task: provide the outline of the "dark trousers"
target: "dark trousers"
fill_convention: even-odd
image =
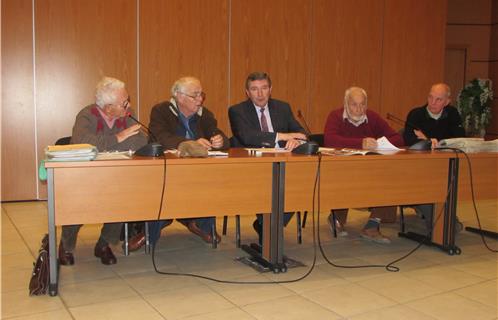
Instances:
[[[105,246],[109,244],[116,244],[119,242],[120,232],[121,234],[122,223],[105,223],[102,228],[100,236],[98,241],[95,247],[101,247]],[[65,251],[72,252],[75,248],[77,239],[77,235],[82,225],[67,225],[62,227],[61,242],[63,246]]]

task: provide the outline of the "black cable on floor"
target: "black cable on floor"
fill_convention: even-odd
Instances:
[[[226,280],[190,273],[170,272],[160,271],[156,265],[155,256],[155,244],[152,245],[152,262],[154,269],[156,273],[164,275],[177,276],[184,276],[203,279],[219,283],[232,284],[248,284],[252,285],[267,284],[279,284],[292,283],[297,282],[309,276],[314,269],[315,268],[317,255],[316,250],[316,237],[315,232],[316,228],[315,215],[315,196],[316,192],[317,184],[319,180],[320,172],[320,160],[319,160],[315,178],[313,193],[312,215],[313,233],[313,247],[314,253],[313,260],[312,264],[305,274],[295,279],[278,281],[244,281]],[[166,158],[164,166],[163,189],[163,194],[166,178]],[[158,215],[158,220],[161,214],[163,197],[161,197],[161,204]]]

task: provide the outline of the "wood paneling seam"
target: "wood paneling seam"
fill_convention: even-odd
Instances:
[[[35,0],[32,0],[32,39],[33,73],[33,102],[34,110],[33,114],[34,118],[34,138],[35,168],[36,168],[34,177],[36,188],[36,199],[40,199],[39,187],[38,178],[38,135],[37,128],[38,130],[37,121],[37,106],[36,75],[36,40],[35,29],[36,31],[35,22]]]

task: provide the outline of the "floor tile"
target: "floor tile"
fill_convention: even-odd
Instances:
[[[397,302],[402,303],[440,293],[441,291],[421,281],[407,277],[399,273],[392,273],[378,277],[358,282],[355,283],[381,295]]]
[[[108,320],[139,319],[145,319],[149,320],[164,319],[157,311],[141,298],[137,297],[132,298],[118,299],[111,301],[76,307],[69,308],[71,313],[76,320]]]
[[[454,293],[444,293],[405,304],[409,307],[433,317],[437,319],[448,319],[457,320],[478,319],[482,320],[489,319],[496,319],[497,315],[497,311],[496,308],[492,308],[477,302],[475,302],[460,296]]]
[[[418,280],[437,289],[446,291],[464,287],[484,281],[484,277],[480,277],[461,271],[451,268],[453,267],[438,266],[406,272],[404,275],[410,278]]]
[[[344,317],[347,317],[390,306],[395,305],[395,301],[391,300],[365,288],[353,283],[341,285],[305,292],[302,295],[310,300],[323,306]]]
[[[236,308],[231,308],[233,309],[228,309],[210,313],[206,313],[199,315],[191,316],[184,319],[191,320],[231,320],[235,319],[240,320],[252,320],[257,319],[244,311],[240,309]]]
[[[235,306],[223,297],[214,291],[203,285],[182,288],[172,291],[168,291],[152,294],[147,294],[142,297],[149,303],[167,319],[179,319],[184,317],[204,314],[233,308]]]
[[[265,301],[268,299],[274,299],[294,295],[294,292],[279,284],[235,284],[213,283],[208,286],[224,297],[229,301],[238,306],[242,306],[259,302]],[[250,277],[245,277],[236,279],[237,281],[244,282],[268,282],[269,280],[263,276],[254,276]]]
[[[498,279],[490,280],[477,284],[456,290],[453,292],[470,300],[478,302],[498,310]]]
[[[270,319],[275,320],[280,319],[284,320],[301,319],[340,319],[340,316],[318,304],[303,297],[295,296],[275,299],[249,305],[242,307],[242,309],[258,319]]]
[[[59,294],[68,307],[73,307],[103,302],[123,298],[138,296],[134,290],[128,286],[126,282],[121,279],[115,278],[111,279],[96,280],[66,284],[62,283],[59,289]]]
[[[64,308],[62,301],[59,297],[51,297],[47,295],[30,297],[27,285],[26,288],[21,290],[11,291],[6,294],[2,294],[2,318],[6,318],[16,316],[29,315],[62,309]]]
[[[434,320],[435,318],[412,309],[402,305],[397,305],[395,306],[389,307],[378,310],[369,311],[363,314],[358,315],[346,318],[349,320],[397,320],[401,319],[406,320]]]

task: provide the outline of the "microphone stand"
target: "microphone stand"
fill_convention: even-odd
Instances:
[[[147,133],[153,142],[149,143],[137,150],[135,152],[136,155],[148,157],[158,157],[164,155],[164,149],[162,145],[158,142],[157,143],[157,139],[148,127],[146,126],[137,119],[130,114],[132,113],[127,113],[127,116],[137,123],[141,125],[142,127],[146,129]]]

